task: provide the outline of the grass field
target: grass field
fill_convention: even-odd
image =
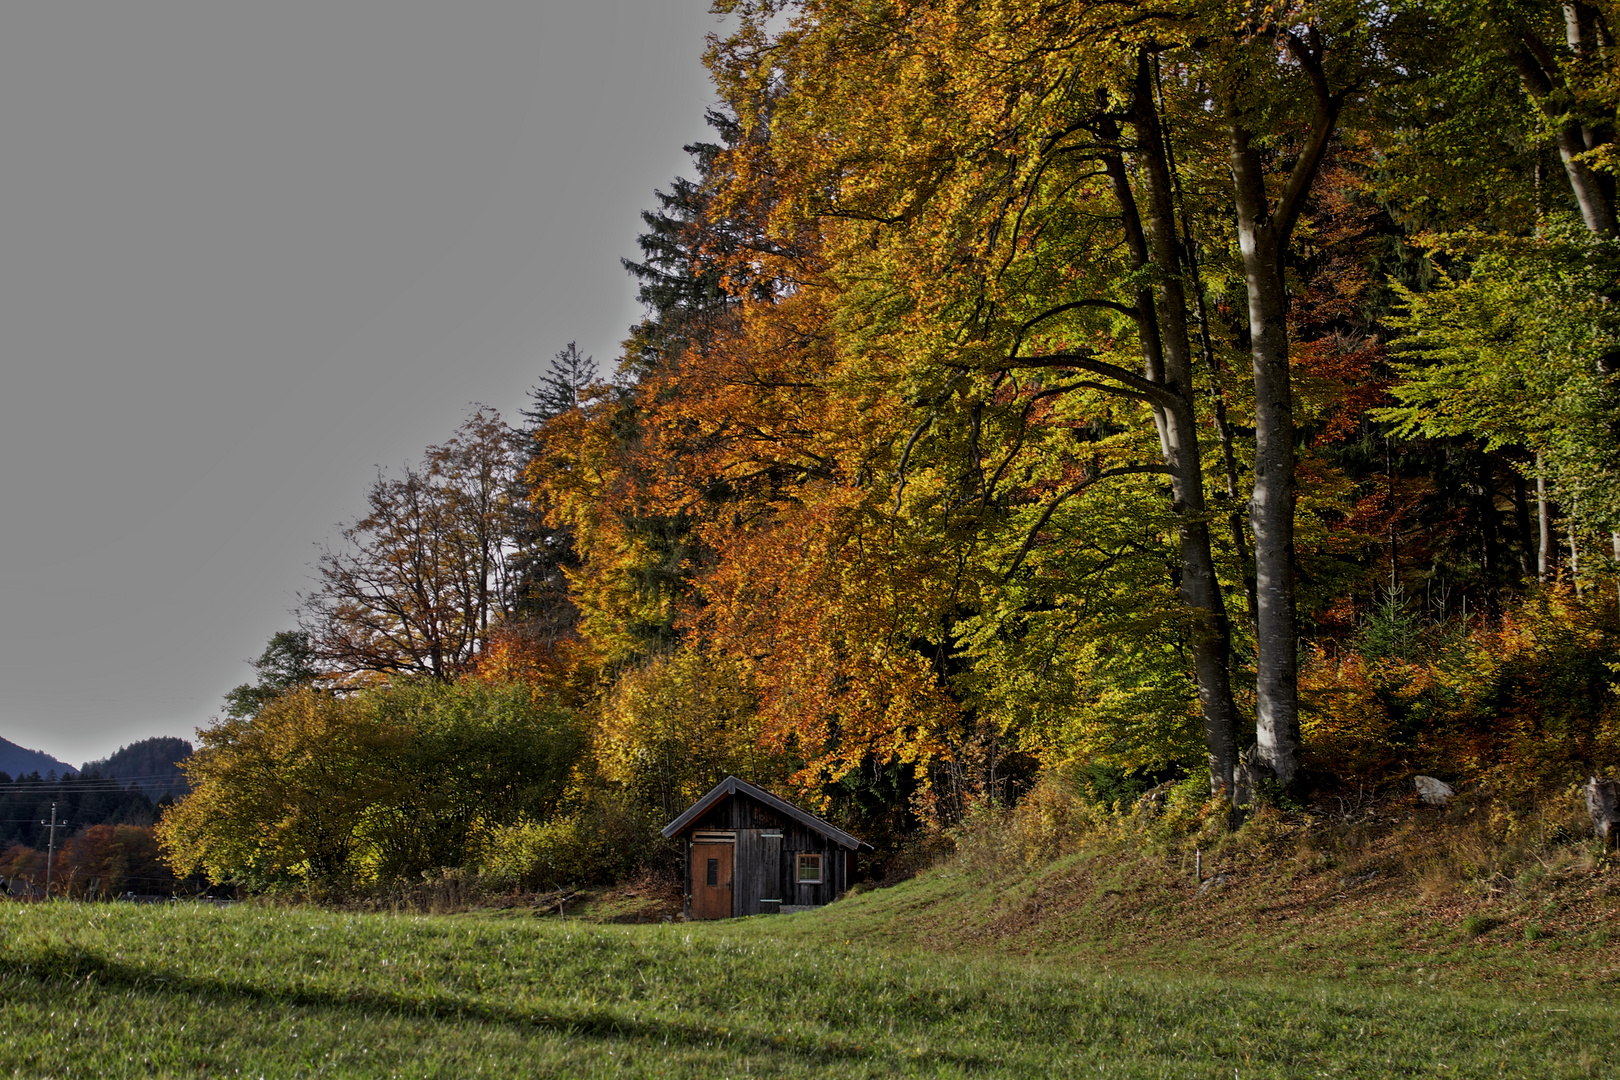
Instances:
[[[1467,983],[1352,979],[1188,976],[1141,968],[957,952],[951,940],[873,943],[869,930],[884,909],[929,905],[927,879],[810,914],[701,925],[607,926],[515,915],[403,916],[249,907],[0,904],[0,1072],[22,1076],[941,1076],[1294,1077],[1337,1076],[1608,1076],[1620,1066],[1620,1031],[1609,986],[1540,996]]]

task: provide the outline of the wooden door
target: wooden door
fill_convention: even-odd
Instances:
[[[733,916],[734,844],[694,843],[692,847],[692,918],[697,919],[729,918]]]

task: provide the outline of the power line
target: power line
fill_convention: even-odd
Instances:
[[[167,785],[153,784],[146,785],[132,784],[127,786],[109,785],[82,785],[64,786],[59,789],[55,786],[45,787],[13,787],[0,784],[0,792],[8,794],[25,794],[30,791],[38,791],[44,794],[55,794],[59,792],[64,795],[73,793],[145,790],[146,787],[158,787]]]
[[[142,785],[130,785],[126,787],[108,786],[78,786],[59,788],[10,788],[0,784],[0,793],[11,795],[25,795],[32,791],[37,791],[41,794],[54,797],[59,794],[63,796],[79,793],[127,792],[145,790]],[[156,787],[162,785],[150,785]]]
[[[180,770],[159,774],[110,774],[104,775],[98,774],[94,776],[76,771],[60,776],[55,782],[43,777],[37,780],[31,780],[24,778],[13,778],[10,783],[28,783],[43,784],[69,782],[84,776],[88,782],[107,780],[152,780],[173,778],[182,774]]]
[[[22,791],[27,790],[53,790],[59,788],[78,791],[89,790],[126,789],[134,787],[155,786],[187,782],[183,776],[177,774],[164,777],[135,778],[125,781],[120,778],[112,778],[81,781],[71,780],[45,781],[22,781],[0,782],[0,790]]]

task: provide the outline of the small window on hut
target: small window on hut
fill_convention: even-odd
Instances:
[[[707,860],[705,885],[709,886],[718,886],[719,866],[719,860],[712,858]]]
[[[802,884],[818,884],[822,882],[822,856],[818,854],[800,854],[797,858],[797,883]]]

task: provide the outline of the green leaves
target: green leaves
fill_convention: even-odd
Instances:
[[[201,867],[213,881],[238,881],[261,887],[293,883],[330,888],[378,882],[468,861],[485,831],[553,812],[584,746],[584,735],[574,715],[539,701],[521,684],[493,685],[468,678],[449,686],[430,680],[408,681],[339,698],[305,687],[274,698],[253,717],[229,717],[200,733],[201,749],[184,765],[193,792],[164,817],[159,833],[172,864],[186,871]]]
[[[1472,436],[1492,448],[1521,448],[1538,457],[1567,512],[1589,525],[1611,529],[1620,523],[1620,452],[1614,433],[1615,376],[1601,370],[1620,343],[1620,319],[1607,297],[1620,266],[1620,249],[1614,241],[1598,240],[1570,221],[1550,225],[1546,237],[1524,240],[1463,236],[1445,240],[1452,253],[1467,257],[1467,274],[1445,279],[1431,292],[1417,293],[1396,285],[1405,311],[1390,321],[1402,334],[1397,351],[1416,358],[1394,366],[1403,379],[1391,391],[1403,404],[1374,412],[1403,435]]]

